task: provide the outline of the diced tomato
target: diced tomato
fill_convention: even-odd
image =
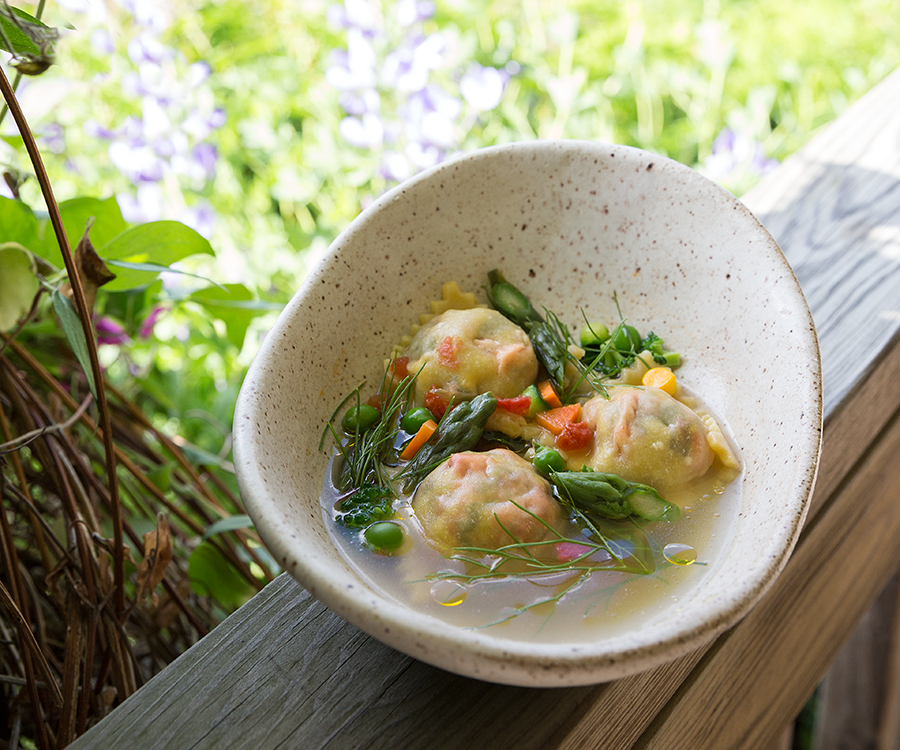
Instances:
[[[392,367],[393,375],[400,379],[406,378],[409,374],[408,368],[409,358],[405,356],[395,358],[393,361]]]
[[[432,385],[432,388],[425,394],[424,405],[434,416],[438,422],[442,418],[447,410],[449,403],[448,399],[437,392],[436,387]]]
[[[531,406],[532,398],[526,395],[509,398],[501,398],[497,399],[497,408],[503,409],[511,413],[523,416],[527,414]]]
[[[446,336],[437,348],[438,362],[441,366],[454,370],[459,368],[458,352],[462,342],[460,338],[456,336]]]
[[[555,435],[560,435],[566,425],[577,421],[581,415],[581,405],[578,403],[568,405],[555,408],[537,414],[536,419],[539,425]]]
[[[556,439],[556,445],[560,450],[571,451],[581,450],[589,446],[593,439],[594,433],[591,427],[585,422],[573,422],[566,425]]]
[[[383,411],[383,398],[381,394],[375,394],[368,399],[367,404],[379,410],[379,411]]]

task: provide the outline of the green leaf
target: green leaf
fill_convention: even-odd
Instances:
[[[196,254],[214,254],[209,242],[194,230],[181,223],[173,221],[158,221],[134,227],[125,231],[98,248],[97,253],[108,263],[115,261],[125,261],[129,263],[151,263],[166,268],[175,262]],[[151,282],[157,277],[159,271],[127,268],[103,289],[110,291],[118,291],[138,287]]]
[[[79,316],[71,300],[57,289],[52,292],[53,307],[59,317],[64,332],[76,357],[84,370],[90,388],[95,400],[97,397],[96,385],[93,375],[88,348]]]
[[[35,273],[35,263],[31,253],[20,244],[13,242],[5,242],[0,247],[0,330],[5,331],[10,330],[16,326],[17,322],[27,314],[41,285]]]
[[[203,540],[191,554],[188,561],[189,577],[193,588],[199,595],[209,597],[228,610],[235,610],[251,598],[255,590],[253,586],[237,572],[232,565],[212,543]]]
[[[207,528],[203,535],[204,541],[217,534],[229,531],[253,527],[253,523],[251,519],[248,515],[237,515],[223,518],[215,522]]]
[[[3,32],[0,36],[0,49],[22,56],[40,56],[40,48],[29,35],[23,32],[20,26],[27,28],[31,25],[42,27],[49,32],[52,30],[40,21],[19,8],[9,8],[21,21],[18,25],[4,14],[0,14],[0,26]]]
[[[154,485],[163,492],[167,492],[170,488],[175,466],[167,463],[159,466],[147,472],[147,476]]]
[[[129,228],[123,217],[115,196],[104,200],[86,197],[68,200],[58,204],[69,246],[74,250],[84,233],[88,221],[93,218],[90,234],[91,241],[95,248],[101,247]]]
[[[214,466],[225,471],[232,473],[235,471],[232,463],[193,444],[188,442],[182,442],[179,447],[182,451],[193,463],[205,466]]]
[[[224,290],[225,287],[210,279],[201,275],[188,272],[153,263],[137,263],[119,260],[106,260],[108,265],[122,268],[126,268],[141,271],[149,271],[159,273],[164,271],[179,274],[196,278],[206,281]]]
[[[54,246],[51,252],[43,243],[38,221],[30,207],[20,201],[0,196],[0,237],[5,242],[16,242],[36,255],[48,260],[58,267],[62,267],[62,259],[58,248]]]
[[[211,287],[194,292],[187,299],[202,305],[213,315],[221,320],[225,325],[229,340],[239,349],[243,346],[244,338],[248,327],[253,317],[263,313],[268,307],[261,307],[259,301],[253,299],[249,290],[243,284],[228,284],[223,287]]]

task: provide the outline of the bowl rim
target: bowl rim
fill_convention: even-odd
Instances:
[[[458,155],[418,174],[383,194],[360,213],[334,240],[277,319],[250,366],[238,396],[234,419],[234,463],[240,492],[259,534],[286,571],[331,609],[361,629],[405,653],[450,671],[495,682],[528,686],[584,685],[615,679],[659,665],[695,650],[741,619],[773,583],[790,556],[806,516],[817,473],[823,415],[821,361],[813,319],[797,279],[776,241],[741,201],[692,169],[665,157],[628,146],[576,140],[530,140],[489,147]],[[382,208],[415,192],[418,186],[448,170],[511,154],[522,156],[549,149],[589,151],[625,159],[651,159],[665,163],[720,193],[765,238],[764,249],[771,263],[787,273],[794,314],[799,312],[812,368],[803,393],[798,393],[812,414],[805,442],[799,454],[808,461],[800,480],[790,489],[792,516],[783,530],[785,542],[758,579],[744,580],[738,596],[722,602],[700,619],[695,616],[663,638],[651,640],[619,637],[601,639],[594,643],[539,643],[522,641],[455,626],[409,608],[369,589],[361,579],[320,567],[316,559],[304,558],[283,538],[278,510],[267,502],[265,483],[259,473],[253,426],[257,418],[257,394],[269,368],[277,362],[276,335],[304,305],[306,297],[342,250]]]

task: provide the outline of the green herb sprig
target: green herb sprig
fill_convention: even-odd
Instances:
[[[408,408],[412,398],[412,389],[418,373],[406,376],[391,390],[392,362],[385,371],[381,386],[382,402],[381,419],[367,430],[358,428],[349,436],[342,438],[335,426],[337,416],[343,407],[355,397],[357,408],[361,402],[360,391],[364,384],[360,385],[343,400],[327,423],[326,428],[333,435],[338,447],[341,461],[334,486],[343,494],[336,520],[351,528],[362,528],[372,522],[389,518],[392,514],[392,503],[397,494],[387,467],[395,462],[394,455],[396,438],[400,430],[398,417],[401,411]],[[390,395],[384,400],[384,393]]]
[[[580,525],[590,530],[593,538],[570,539],[562,535],[544,519],[510,499],[513,505],[534,518],[550,532],[551,538],[535,542],[523,542],[494,515],[495,520],[512,541],[496,549],[469,546],[456,548],[456,553],[449,559],[461,562],[477,571],[473,573],[463,573],[452,571],[442,571],[428,576],[426,580],[447,580],[463,583],[473,583],[489,580],[518,579],[527,580],[535,577],[567,572],[573,574],[557,592],[546,598],[517,607],[505,617],[477,627],[488,627],[505,622],[536,608],[552,604],[553,610],[566,594],[578,587],[594,573],[599,571],[632,573],[642,575],[652,574],[656,569],[651,557],[634,555],[623,558],[612,543],[596,524],[576,509],[575,513]],[[567,562],[552,561],[535,554],[536,550],[567,542],[588,548],[583,554]],[[589,559],[598,552],[606,553],[611,558],[607,561],[595,562]]]
[[[403,483],[404,490],[408,492],[435,468],[453,454],[473,449],[481,438],[487,421],[496,409],[497,399],[489,392],[447,409],[430,441],[423,446],[398,477]]]

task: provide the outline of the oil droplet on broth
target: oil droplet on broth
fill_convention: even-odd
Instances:
[[[670,543],[665,546],[663,550],[664,557],[670,562],[676,565],[686,566],[694,563],[697,559],[697,550],[688,545],[679,543]]]
[[[443,606],[452,607],[459,605],[466,599],[467,593],[466,589],[462,584],[448,580],[439,580],[431,587],[430,592],[431,598],[437,603]]]

